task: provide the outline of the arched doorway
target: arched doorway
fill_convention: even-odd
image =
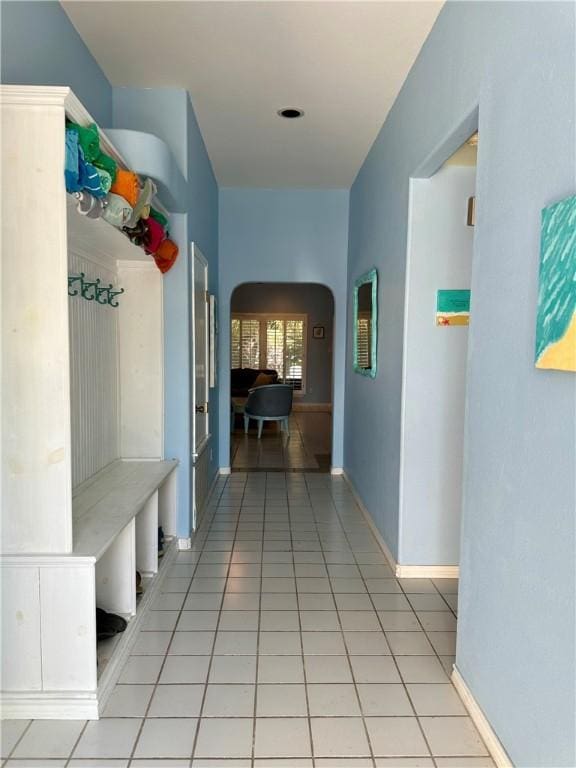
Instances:
[[[233,291],[230,303],[230,406],[231,410],[230,465],[233,471],[296,471],[329,472],[331,467],[332,441],[334,300],[331,290],[317,283],[243,283]],[[244,409],[250,389],[273,385],[279,383],[292,387],[292,410],[286,430],[281,421],[260,422],[244,419]]]

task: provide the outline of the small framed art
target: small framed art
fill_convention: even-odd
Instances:
[[[313,327],[312,336],[315,339],[324,339],[325,337],[325,327],[320,325]]]

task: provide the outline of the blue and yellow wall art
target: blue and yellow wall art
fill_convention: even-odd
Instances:
[[[553,369],[567,371],[576,371],[576,195],[560,201],[542,210],[540,278],[536,332],[536,367],[542,369]]]

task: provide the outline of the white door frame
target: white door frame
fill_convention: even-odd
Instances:
[[[195,280],[196,276],[196,263],[199,262],[204,272],[204,293],[206,298],[208,289],[208,263],[195,242],[190,243],[190,293],[191,299],[190,303],[191,311],[190,318],[191,332],[190,336],[191,344],[191,364],[190,368],[191,386],[191,453],[190,457],[191,469],[191,492],[193,517],[192,522],[192,529],[196,530],[197,516],[196,491],[196,464],[210,441],[209,391],[209,362],[208,303],[204,297],[205,331],[204,338],[205,350],[205,399],[201,406],[205,408],[206,426],[206,433],[199,444],[197,444],[196,402],[196,330],[195,326],[196,306]]]

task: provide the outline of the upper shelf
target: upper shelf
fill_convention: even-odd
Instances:
[[[152,258],[141,247],[135,246],[124,233],[101,218],[93,219],[76,212],[77,200],[71,195],[67,193],[67,232],[69,249],[81,253],[90,253],[112,258],[119,261],[148,261],[152,262]]]
[[[187,209],[187,183],[167,145],[155,135],[138,131],[125,129],[106,129],[105,133],[127,160],[131,169],[141,175],[151,177],[157,184],[160,197],[171,212],[185,213]]]

